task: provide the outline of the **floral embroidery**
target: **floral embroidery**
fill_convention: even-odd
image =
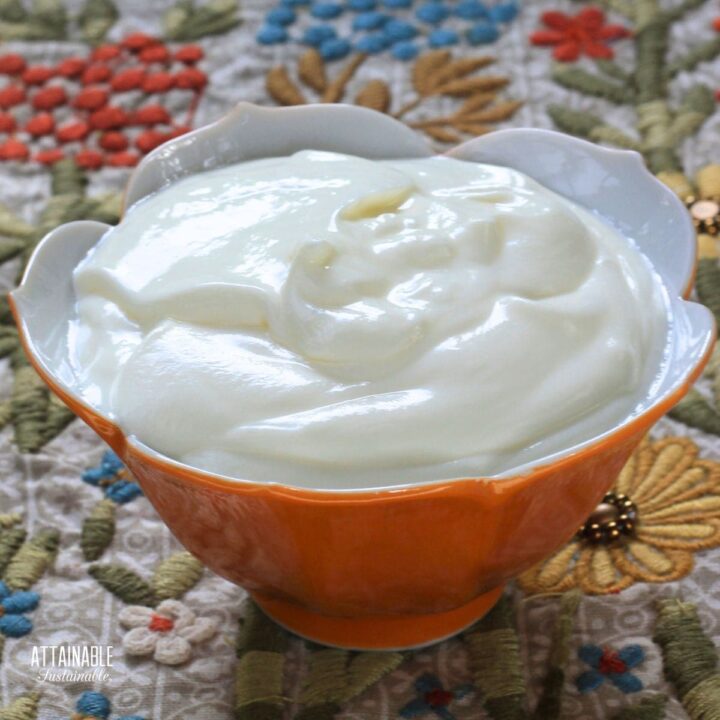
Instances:
[[[578,658],[592,668],[579,675],[575,680],[578,690],[582,693],[587,693],[600,687],[607,680],[624,693],[634,693],[643,689],[643,684],[639,678],[629,672],[644,661],[645,655],[643,648],[638,645],[628,645],[617,651],[607,647],[603,648],[596,645],[589,644],[581,647],[578,652]]]
[[[617,592],[637,582],[670,582],[686,576],[693,567],[693,554],[699,550],[720,546],[720,463],[699,459],[697,446],[688,438],[670,437],[656,442],[644,441],[624,467],[614,487],[614,492],[629,497],[638,509],[634,535],[623,535],[611,545],[593,543],[578,536],[550,557],[521,576],[519,581],[522,588],[529,593],[560,592],[577,587],[590,594],[603,594]]]
[[[217,622],[210,618],[199,618],[183,603],[177,600],[165,600],[153,609],[143,606],[133,605],[123,608],[119,615],[120,624],[130,628],[123,638],[123,647],[128,655],[141,656],[152,655],[154,660],[162,664],[173,665],[181,664],[190,659],[192,652],[191,645],[206,641],[217,632]]]
[[[172,49],[153,36],[135,32],[116,44],[105,44],[94,48],[89,55],[68,57],[53,66],[30,64],[20,55],[13,53],[0,55],[0,74],[6,77],[6,83],[0,90],[0,161],[30,161],[50,165],[71,156],[79,166],[93,171],[103,166],[120,167],[134,166],[146,154],[165,141],[188,131],[207,81],[206,74],[196,66],[203,56],[202,48],[193,44]],[[162,103],[170,89],[184,94],[185,117],[178,121]]]
[[[132,477],[119,458],[114,452],[108,450],[103,454],[100,464],[96,467],[86,470],[81,477],[83,481],[93,486],[104,489],[105,497],[118,504],[125,504],[142,494],[142,490]]]
[[[31,591],[11,591],[5,582],[0,581],[0,632],[7,637],[17,638],[29,634],[33,627],[32,621],[23,614],[36,608],[40,599],[38,593]]]
[[[266,13],[264,26],[256,34],[257,42],[267,45],[279,44],[294,40],[317,49],[324,60],[329,61],[345,58],[353,51],[371,55],[388,52],[396,59],[405,61],[415,58],[422,50],[456,45],[464,40],[473,45],[491,43],[498,39],[503,27],[516,17],[518,10],[517,3],[511,0],[483,4],[480,0],[462,0],[457,3],[433,2],[416,2],[412,0],[349,0],[345,3],[335,2],[311,2],[307,0],[284,0]],[[351,15],[348,31],[347,15]]]
[[[605,13],[596,7],[586,7],[573,16],[557,11],[549,11],[542,14],[541,21],[549,29],[536,31],[530,35],[530,40],[533,44],[554,46],[553,55],[555,59],[564,62],[573,62],[583,55],[594,58],[611,59],[615,54],[607,42],[631,36],[631,32],[622,25],[605,23]]]
[[[108,698],[103,693],[91,691],[85,691],[79,698],[76,703],[76,711],[72,716],[70,720],[108,720],[111,712],[111,704]],[[121,716],[117,716],[114,720],[145,720],[141,716],[135,715],[125,715]]]
[[[472,684],[463,684],[452,690],[446,690],[438,678],[434,674],[426,673],[419,677],[413,684],[419,696],[409,702],[398,711],[402,718],[415,718],[432,713],[443,720],[454,720],[454,715],[450,712],[449,707],[454,701],[462,699],[474,691]]]
[[[410,126],[420,130],[436,141],[444,143],[457,143],[466,135],[475,136],[491,131],[496,123],[512,117],[522,103],[512,100],[497,100],[498,91],[510,81],[506,76],[490,74],[478,74],[477,71],[493,63],[495,58],[487,56],[453,58],[449,50],[437,50],[421,55],[412,66],[412,83],[416,94],[414,98],[394,109],[391,91],[387,83],[378,78],[372,79],[360,88],[354,99],[354,103],[403,119],[416,108],[432,98],[455,99],[463,100],[451,114],[443,114],[421,121],[406,120]],[[354,55],[333,79],[328,78],[326,65],[319,53],[312,48],[300,57],[297,64],[297,83],[284,65],[270,69],[266,77],[266,88],[273,99],[281,105],[303,104],[309,101],[309,95],[316,94],[320,102],[346,102],[347,85],[365,60],[365,55]]]

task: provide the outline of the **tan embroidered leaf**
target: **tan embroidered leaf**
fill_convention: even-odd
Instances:
[[[289,106],[305,104],[306,100],[302,93],[288,75],[286,68],[282,66],[277,66],[268,72],[266,78],[266,89],[273,99],[280,104]]]
[[[453,122],[452,125],[455,129],[465,133],[477,136],[493,131],[493,126],[481,123],[465,122]]]
[[[313,48],[302,55],[298,62],[298,77],[303,83],[314,90],[319,93],[323,93],[327,86],[327,81],[324,62],[321,56],[317,50]]]
[[[358,54],[352,58],[335,78],[327,87],[321,98],[322,102],[329,103],[339,102],[343,97],[347,84],[355,74],[357,70],[367,57],[367,54]]]
[[[4,575],[5,583],[13,590],[28,590],[37,582],[54,560],[59,543],[59,534],[57,530],[51,529],[40,531],[30,539],[23,543],[9,562]]]
[[[422,128],[425,133],[438,142],[447,143],[456,143],[461,141],[461,137],[447,129],[439,126],[427,126]]]
[[[489,75],[476,77],[452,80],[435,89],[434,93],[457,97],[465,97],[479,91],[487,91],[496,90],[508,84],[509,80],[506,76],[496,76]]]
[[[492,103],[496,96],[496,92],[479,92],[469,97],[460,107],[456,112],[456,116],[462,116],[471,114],[483,108]]]
[[[522,104],[520,101],[504,101],[494,105],[491,107],[481,111],[468,114],[464,116],[455,116],[463,122],[482,123],[493,123],[508,119],[513,115]]]
[[[112,0],[87,0],[76,19],[84,39],[88,42],[93,44],[101,42],[105,37],[107,33],[117,20],[119,16],[118,10]]]
[[[495,58],[491,56],[482,56],[470,58],[462,58],[455,60],[437,68],[436,70],[430,73],[429,81],[431,84],[432,88],[436,90],[448,81],[461,79],[466,77],[477,70],[487,66],[495,62]]]
[[[380,80],[375,79],[368,82],[358,93],[355,99],[355,104],[373,109],[381,112],[386,113],[389,107],[391,98],[390,91],[386,83]]]
[[[432,79],[432,74],[447,63],[451,57],[451,53],[446,50],[435,50],[422,55],[418,59],[413,66],[412,75],[412,80],[414,88],[422,97],[431,94],[433,90]]]

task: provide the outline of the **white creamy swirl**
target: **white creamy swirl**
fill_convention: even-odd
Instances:
[[[74,273],[79,312],[68,339],[87,401],[117,418],[123,428],[160,452],[205,469],[237,477],[319,487],[361,487],[500,473],[596,435],[629,415],[647,394],[664,347],[667,323],[661,288],[635,247],[601,221],[514,170],[441,158],[382,162],[308,150],[289,157],[261,160],[194,175],[140,202],[93,250]]]

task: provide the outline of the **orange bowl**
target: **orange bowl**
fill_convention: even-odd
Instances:
[[[199,470],[155,452],[90,405],[76,392],[64,331],[74,311],[73,269],[108,228],[95,222],[70,223],[52,232],[37,246],[20,287],[11,293],[10,302],[28,358],[53,391],[112,447],[136,477],[153,506],[182,544],[216,573],[245,588],[267,613],[289,629],[319,642],[348,648],[371,649],[419,646],[451,635],[481,617],[497,600],[505,583],[564,544],[599,502],[648,428],[685,394],[706,363],[714,341],[713,317],[705,307],[684,300],[695,265],[695,236],[683,205],[646,171],[636,154],[608,150],[549,131],[511,130],[472,141],[451,152],[456,157],[508,165],[526,173],[562,194],[595,210],[635,239],[670,292],[671,332],[664,374],[649,402],[625,422],[596,438],[496,478],[439,479],[435,483],[352,490],[317,490],[228,478]],[[305,148],[326,149],[373,157],[419,157],[431,153],[416,136],[399,123],[365,109],[336,106],[264,110],[243,104],[220,122],[162,146],[142,162],[128,185],[128,205],[168,182],[201,169]]]

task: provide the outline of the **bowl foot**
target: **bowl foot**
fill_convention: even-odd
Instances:
[[[356,650],[400,650],[420,647],[444,640],[468,627],[488,612],[499,599],[505,586],[500,586],[477,597],[467,604],[446,612],[423,615],[368,616],[355,618],[320,615],[292,603],[267,598],[253,593],[253,599],[267,615],[284,628],[311,641],[334,647]]]

